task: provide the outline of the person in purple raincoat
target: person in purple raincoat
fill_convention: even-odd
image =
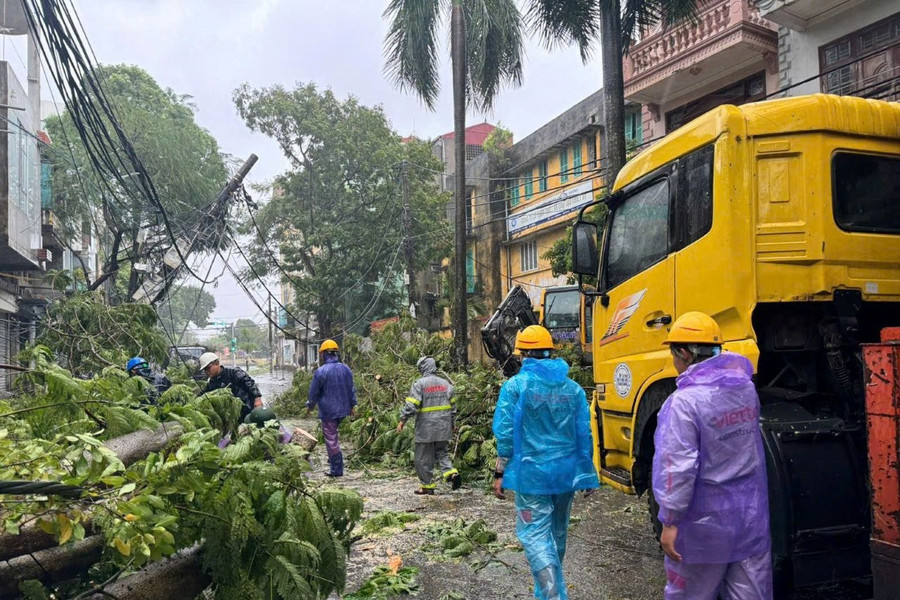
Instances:
[[[752,380],[753,366],[744,356],[721,351],[722,333],[717,323],[705,313],[688,312],[675,321],[667,340],[678,372],[677,389],[665,402],[658,416],[652,478],[653,493],[660,506],[658,517],[663,526],[660,543],[666,555],[664,561],[667,578],[665,600],[772,600],[772,567],[765,457],[759,425],[759,400]]]
[[[307,414],[313,407],[318,406],[318,416],[321,422],[326,448],[329,459],[329,470],[324,473],[330,477],[343,477],[343,457],[338,438],[338,426],[343,419],[354,412],[357,401],[355,386],[351,370],[340,361],[338,344],[334,341],[327,338],[319,347],[320,367],[316,370],[310,385],[307,404]]]

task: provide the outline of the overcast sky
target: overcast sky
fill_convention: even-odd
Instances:
[[[76,7],[99,62],[135,64],[145,69],[163,86],[194,97],[198,123],[211,132],[224,152],[243,158],[254,152],[260,159],[249,176],[252,182],[268,181],[288,166],[274,142],[262,135],[251,133],[237,114],[231,98],[235,88],[245,82],[255,87],[313,82],[323,88],[331,88],[340,98],[352,94],[365,105],[381,105],[397,133],[428,138],[453,130],[449,58],[446,48],[442,53],[442,90],[436,112],[430,112],[413,96],[397,91],[383,76],[382,43],[387,25],[381,14],[388,0],[76,0]],[[601,87],[600,57],[583,66],[576,49],[558,49],[549,53],[535,40],[528,40],[524,68],[524,86],[502,91],[492,115],[468,114],[469,125],[486,120],[509,127],[518,140]],[[216,319],[259,318],[257,310],[227,273],[213,292],[217,299]]]

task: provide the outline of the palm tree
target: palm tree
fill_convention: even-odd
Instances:
[[[644,28],[660,23],[667,26],[696,15],[696,4],[706,0],[529,0],[528,21],[540,34],[546,46],[552,47],[558,44],[578,44],[583,62],[590,58],[595,41],[601,43],[605,116],[605,141],[607,160],[607,181],[612,182],[626,161],[626,149],[624,133],[624,79],[622,59],[630,44]]]
[[[522,19],[515,0],[390,0],[383,16],[391,21],[385,41],[386,75],[402,90],[411,90],[422,99],[429,109],[434,109],[440,87],[438,75],[437,37],[443,10],[450,8],[452,78],[454,110],[455,188],[455,266],[456,300],[453,316],[455,358],[460,366],[467,365],[466,224],[465,164],[465,116],[467,104],[471,104],[480,111],[489,110],[500,87],[503,83],[521,84]]]

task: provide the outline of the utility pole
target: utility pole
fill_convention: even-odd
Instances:
[[[269,352],[270,362],[270,375],[274,374],[274,359],[275,355],[274,351],[273,334],[273,324],[272,297],[270,292],[268,300],[268,311],[269,315],[268,324],[269,325],[268,330]]]
[[[231,344],[230,342],[232,361],[232,367],[236,367],[236,354],[237,349],[235,333],[235,324],[233,321],[231,324]]]
[[[401,166],[401,177],[403,200],[403,225],[405,233],[405,237],[404,241],[408,287],[408,307],[411,313],[415,316],[415,287],[413,260],[412,221],[409,199],[408,170],[408,162],[404,160]]]

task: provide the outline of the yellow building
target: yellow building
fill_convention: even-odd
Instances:
[[[506,186],[506,240],[502,243],[501,266],[504,294],[513,285],[522,285],[536,307],[543,288],[566,284],[566,276],[552,276],[550,262],[542,257],[563,235],[580,208],[592,201],[603,185],[602,124],[604,120],[602,89],[571,108],[507,150],[506,159],[511,166],[503,176],[511,178]]]

